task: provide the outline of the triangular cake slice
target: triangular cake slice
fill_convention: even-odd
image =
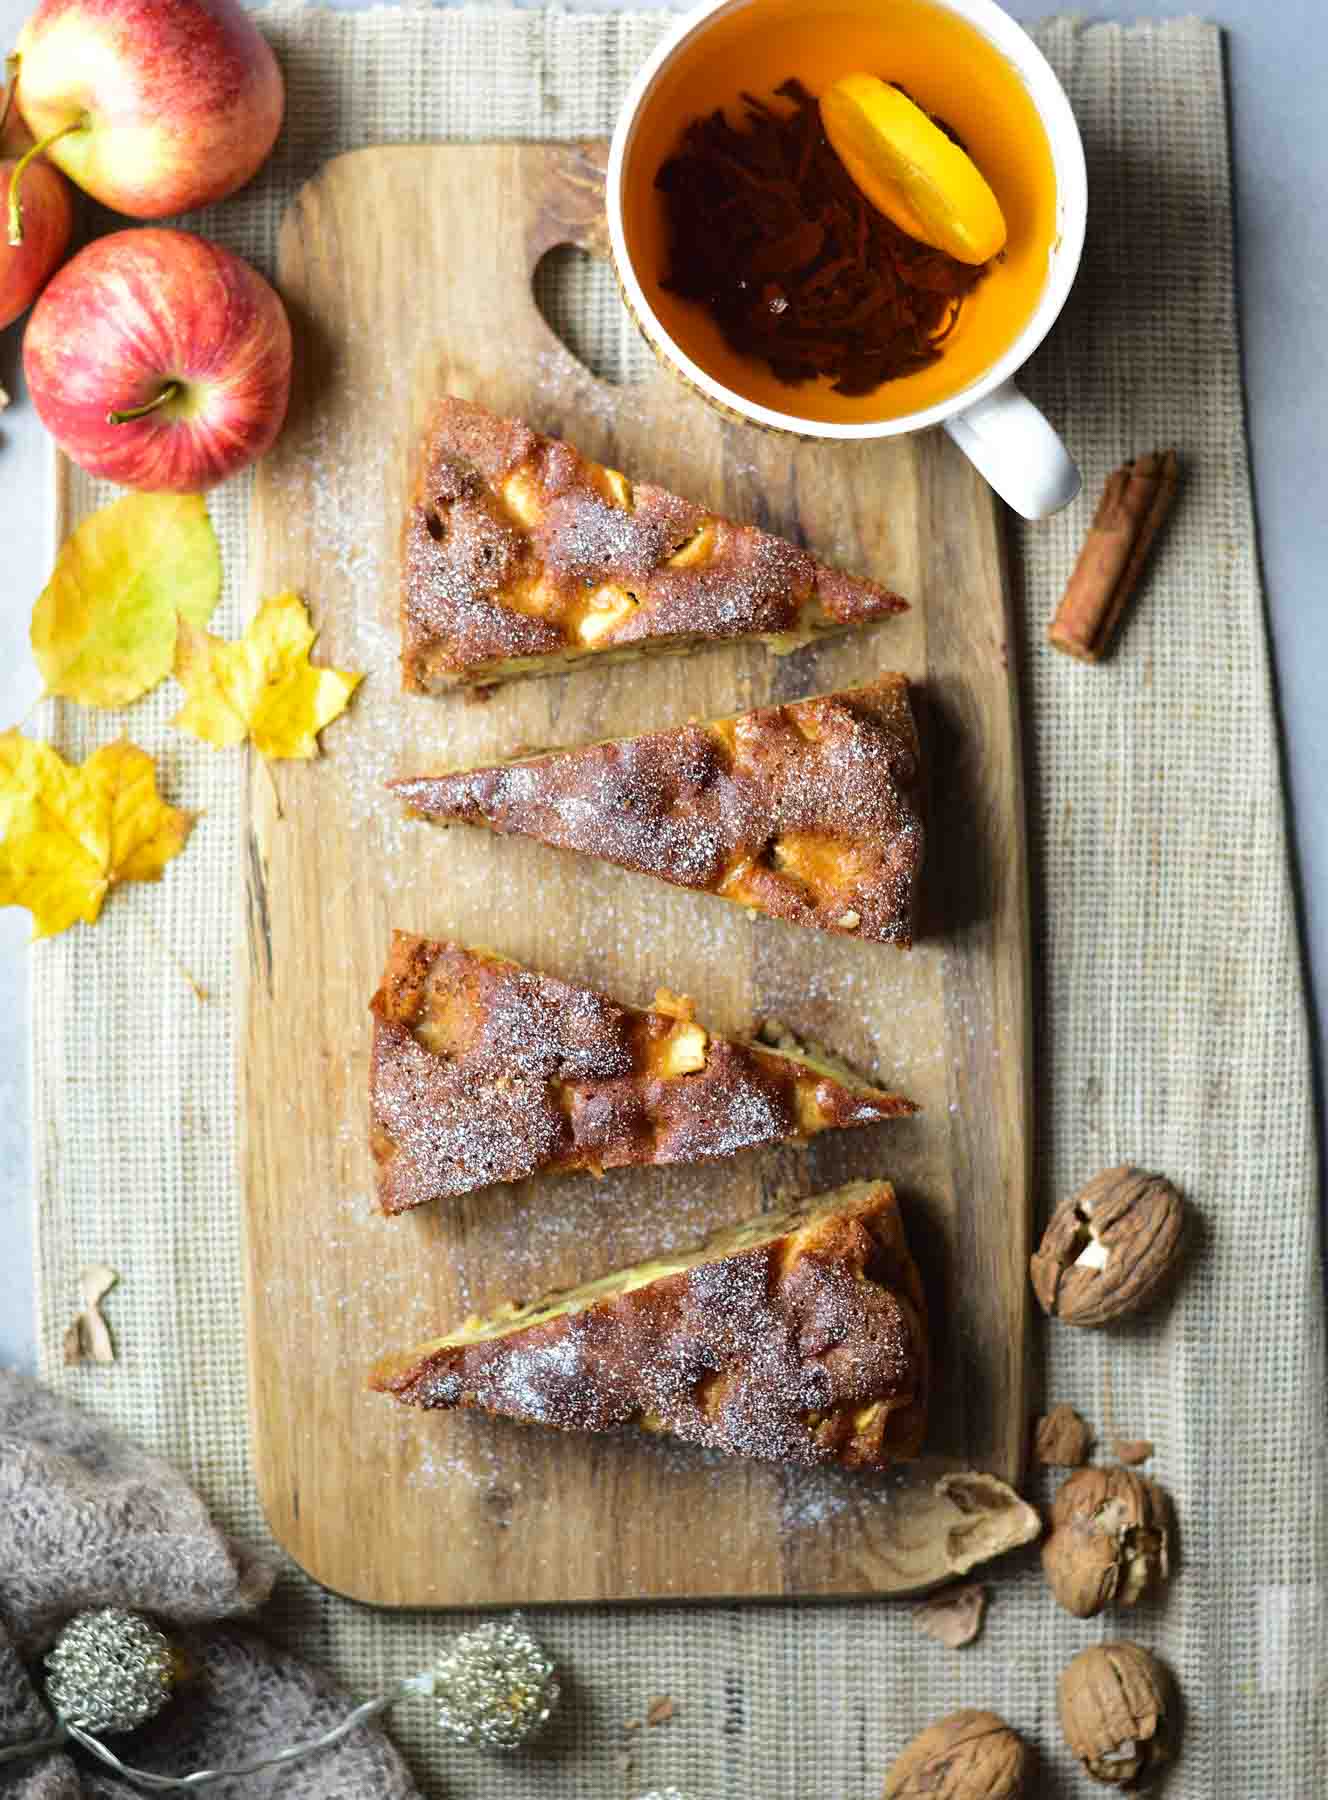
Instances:
[[[912,1101],[871,1086],[821,1054],[715,1036],[695,1020],[691,1003],[659,990],[653,1010],[640,1010],[478,949],[396,933],[381,987],[372,1001],[371,1120],[380,1207],[388,1214],[535,1174],[723,1159],[755,1147],[808,1137],[828,1128],[863,1125],[915,1111]]]
[[[370,1385],[412,1406],[478,1409],[529,1423],[593,1432],[634,1425],[740,1456],[812,1464],[876,1467],[918,1454],[924,1435],[928,1384],[928,1349],[923,1295],[892,1187],[886,1182],[860,1182],[722,1232],[693,1253],[645,1263],[524,1306],[511,1305],[378,1365]]]
[[[886,673],[867,686],[723,718],[452,773],[396,781],[392,788],[416,814],[442,824],[461,822],[534,838],[723,898],[794,923],[901,945],[911,942],[915,880],[922,852],[918,743],[905,676]]]
[[[795,545],[751,526],[735,524],[656,486],[593,463],[569,444],[451,395],[442,401],[425,436],[417,482],[404,530],[401,613],[403,686],[427,692],[560,672],[578,658],[617,659],[746,636],[758,637],[777,652],[792,650],[823,633],[892,615],[907,606],[899,596],[872,582],[835,572]]]

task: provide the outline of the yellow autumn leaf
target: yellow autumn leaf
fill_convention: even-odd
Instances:
[[[317,636],[301,598],[289,590],[265,601],[239,641],[227,643],[180,619],[174,673],[188,694],[186,704],[171,722],[177,727],[222,748],[248,739],[267,758],[312,758],[320,752],[316,734],[343,711],[362,676],[358,673],[311,666],[307,656]]]
[[[26,817],[41,782],[47,758],[55,755],[45,744],[22,736],[15,728],[0,734],[0,843],[7,838],[16,820]],[[67,767],[56,755],[56,761],[62,768]]]
[[[52,936],[78,921],[95,924],[109,889],[125,881],[158,881],[166,863],[181,851],[193,824],[192,815],[165,804],[156,790],[156,770],[150,755],[123,739],[94,752],[81,766],[68,764],[53,748],[11,730],[0,734],[0,906],[23,905],[33,914],[36,937]]]
[[[201,496],[135,492],[88,516],[63,545],[50,580],[35,605],[31,626],[31,646],[48,693],[100,708],[124,705],[148,691],[173,669],[178,616],[204,626],[219,600],[222,582],[221,551]]]

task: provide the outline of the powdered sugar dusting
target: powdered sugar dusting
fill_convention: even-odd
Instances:
[[[399,520],[392,499],[399,482],[391,442],[380,434],[353,432],[342,413],[332,417],[320,411],[307,425],[300,442],[299,483],[306,507],[302,522],[313,546],[319,586],[311,596],[316,624],[323,628],[325,603],[333,606],[331,629],[319,651],[365,674],[352,709],[327,738],[328,763],[319,774],[336,789],[338,807],[352,830],[366,837],[384,885],[394,886],[408,865],[412,824],[382,798],[385,784],[400,772],[410,739],[410,710],[401,700],[396,598],[399,581],[397,546]],[[362,397],[367,412],[379,417],[386,397],[380,392]]]
[[[814,1532],[845,1518],[860,1520],[874,1508],[889,1507],[898,1491],[914,1479],[905,1467],[870,1474],[859,1472],[848,1473],[834,1468],[809,1469],[790,1466],[780,1471],[780,1522],[784,1532],[791,1535]]]

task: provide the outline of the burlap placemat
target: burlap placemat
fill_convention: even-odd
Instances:
[[[399,1735],[429,1791],[456,1797],[619,1796],[670,1783],[705,1800],[853,1800],[876,1793],[887,1758],[924,1721],[959,1704],[993,1705],[1045,1749],[1041,1795],[1079,1792],[1054,1719],[1054,1676],[1075,1649],[1121,1630],[1161,1650],[1185,1686],[1185,1757],[1169,1791],[1188,1800],[1299,1800],[1321,1790],[1324,1768],[1328,1518],[1309,1054],[1244,443],[1233,298],[1227,137],[1219,33],[1193,20],[1132,30],[1052,22],[1037,34],[1067,85],[1088,142],[1092,203],[1088,255],[1072,306],[1027,377],[1084,466],[1088,495],[1123,455],[1175,442],[1186,467],[1185,493],[1145,596],[1114,661],[1089,672],[1046,650],[1041,632],[1086,525],[1091,500],[1017,536],[1040,991],[1038,1205],[1126,1156],[1166,1170],[1185,1187],[1205,1225],[1178,1303],[1157,1320],[1114,1334],[1043,1333],[1048,1395],[1076,1403],[1104,1434],[1152,1437],[1183,1528],[1182,1567],[1164,1604],[1085,1626],[1054,1609],[1032,1559],[1001,1573],[984,1638],[960,1654],[918,1637],[903,1606],[572,1610],[540,1617],[540,1631],[571,1672],[568,1703],[540,1754],[497,1763],[437,1743],[423,1711],[397,1713]],[[184,1468],[232,1532],[264,1535],[247,1464],[231,1039],[241,765],[165,728],[177,701],[168,684],[125,716],[49,708],[38,728],[78,757],[125,729],[160,757],[167,796],[204,814],[193,843],[162,884],[107,908],[103,922],[37,947],[31,988],[43,1373]],[[270,270],[279,215],[294,187],[337,149],[387,139],[575,136],[609,130],[625,82],[664,26],[659,16],[397,11],[348,17],[281,7],[263,14],[290,80],[289,126],[262,183],[199,225]],[[289,1577],[281,1628],[350,1688],[366,1694],[426,1661],[452,1619],[371,1615]],[[79,1267],[96,1259],[125,1273],[112,1307],[123,1358],[113,1370],[64,1369],[60,1352]],[[229,578],[219,629],[236,631],[247,596],[245,483],[213,496]],[[606,289],[565,296],[604,358],[626,353]],[[675,1698],[672,1722],[625,1738],[622,1727],[656,1693]],[[173,952],[211,992],[203,1006],[171,966]],[[108,496],[75,479],[75,513]]]

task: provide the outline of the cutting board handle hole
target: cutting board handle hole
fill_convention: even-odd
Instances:
[[[653,358],[622,303],[611,268],[605,261],[572,244],[559,244],[546,251],[536,266],[532,279],[534,298],[543,320],[571,355],[598,379],[618,387],[644,380],[653,368]]]

